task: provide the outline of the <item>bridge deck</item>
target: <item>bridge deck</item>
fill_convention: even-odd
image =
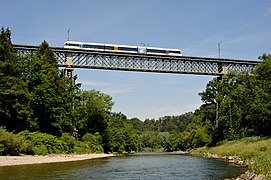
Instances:
[[[113,70],[134,71],[151,72],[170,73],[189,74],[212,75],[222,75],[226,74],[231,71],[241,72],[250,71],[254,69],[257,64],[261,63],[261,61],[216,58],[215,58],[184,56],[151,55],[145,54],[134,54],[111,52],[98,51],[80,50],[68,49],[61,47],[52,47],[52,51],[53,51],[58,61],[59,67],[85,68],[96,69],[106,69]],[[37,50],[38,46],[20,45],[14,45],[14,48],[23,54],[26,54]]]

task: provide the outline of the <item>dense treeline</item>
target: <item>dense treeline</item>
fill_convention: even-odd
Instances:
[[[180,116],[181,121],[176,121],[177,123],[172,123],[175,117],[167,117],[157,120],[147,120],[141,123],[137,120],[133,120],[134,127],[138,130],[142,141],[142,147],[148,147],[154,150],[161,148],[168,151],[182,150],[186,150],[197,147],[206,146],[214,146],[223,141],[227,141],[239,139],[246,137],[257,136],[270,136],[271,134],[271,75],[271,55],[264,54],[258,58],[263,62],[256,67],[256,69],[249,73],[238,74],[233,72],[220,78],[215,78],[206,85],[206,89],[199,94],[203,102],[201,107],[191,114],[186,114],[185,117]],[[166,122],[166,126],[163,126],[163,122]]]
[[[262,60],[262,61],[252,73],[238,74],[230,74],[226,76],[220,81],[215,79],[207,84],[206,90],[200,94],[201,97],[205,104],[201,108],[199,113],[202,120],[202,125],[210,129],[211,136],[212,138],[210,143],[215,144],[220,141],[225,140],[233,140],[250,136],[270,136],[271,134],[270,127],[271,129],[271,79],[270,75],[271,63],[271,55],[264,55],[258,58]],[[217,113],[212,112],[214,108],[217,109]]]
[[[232,73],[219,78],[215,78],[206,85],[206,89],[199,94],[203,102],[202,106],[194,112],[187,113],[179,116],[167,116],[157,119],[147,119],[143,121],[136,118],[128,119],[124,114],[111,112],[114,103],[109,95],[96,90],[82,91],[76,81],[65,77],[63,72],[58,69],[56,60],[47,42],[43,42],[35,53],[24,55],[20,55],[13,49],[10,30],[2,28],[0,36],[0,128],[0,150],[0,154],[8,154],[12,155],[21,153],[32,154],[63,153],[115,152],[148,151],[171,151],[188,150],[196,147],[216,145],[222,141],[232,140],[252,136],[270,136],[271,132],[271,55],[264,54],[258,58],[262,61],[253,72],[240,74]]]
[[[182,143],[182,139],[183,133],[187,128],[192,121],[194,117],[193,113],[190,112],[179,116],[167,116],[157,119],[159,120],[151,119],[147,119],[143,122],[136,118],[132,118],[130,121],[139,136],[142,150],[147,151],[170,151],[185,150]]]
[[[0,126],[5,127],[0,130],[1,137],[0,140],[0,154],[17,154],[21,152],[31,154],[61,153],[106,152],[138,151],[140,148],[139,138],[126,118],[122,119],[115,114],[111,112],[113,104],[112,98],[108,95],[96,90],[84,91],[80,91],[80,84],[76,84],[73,80],[67,78],[62,71],[58,69],[57,61],[47,42],[44,41],[39,47],[35,53],[24,55],[18,54],[14,49],[11,40],[11,33],[9,29],[2,28],[0,36]]]

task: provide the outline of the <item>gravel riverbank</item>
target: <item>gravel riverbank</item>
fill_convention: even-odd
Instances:
[[[26,155],[20,156],[0,156],[0,166],[6,166],[21,165],[32,164],[51,163],[61,162],[76,161],[85,160],[97,158],[102,158],[114,156],[113,154],[83,154],[77,155],[79,154],[58,155],[59,154],[55,155],[37,156],[30,156]]]

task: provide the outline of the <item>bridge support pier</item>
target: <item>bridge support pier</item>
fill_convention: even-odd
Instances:
[[[228,74],[228,64],[226,63],[219,63],[218,66],[218,73],[222,74],[223,77],[225,75]]]
[[[227,73],[228,75],[228,64],[226,63],[219,63],[218,66],[218,73],[220,74],[217,78],[218,81],[221,81],[224,77]],[[216,116],[215,121],[215,125],[216,129],[218,127],[218,123],[219,113],[218,114],[219,106],[219,102],[216,102],[216,112],[215,116]]]
[[[73,80],[74,80],[74,74],[73,61],[72,61],[73,59],[72,54],[67,54],[66,59],[66,63],[65,61],[66,67],[64,71],[65,77],[67,77]]]
[[[69,77],[67,78],[74,80],[74,68],[70,67],[66,67],[64,70],[65,77]]]

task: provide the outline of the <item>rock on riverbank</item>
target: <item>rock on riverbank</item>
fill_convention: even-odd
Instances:
[[[249,162],[236,156],[224,156],[222,157],[215,154],[207,153],[194,153],[194,152],[191,154],[198,155],[211,158],[216,159],[224,160],[228,162],[229,164],[241,167],[247,167],[249,164]]]
[[[215,159],[224,160],[228,162],[229,164],[241,167],[248,167],[249,163],[249,162],[236,156],[224,156],[222,157],[215,154],[207,153],[198,153],[194,152],[190,154],[201,156],[202,156]],[[267,178],[263,175],[258,175],[249,171],[246,171],[245,173],[235,178],[225,179],[228,180],[264,180]]]

